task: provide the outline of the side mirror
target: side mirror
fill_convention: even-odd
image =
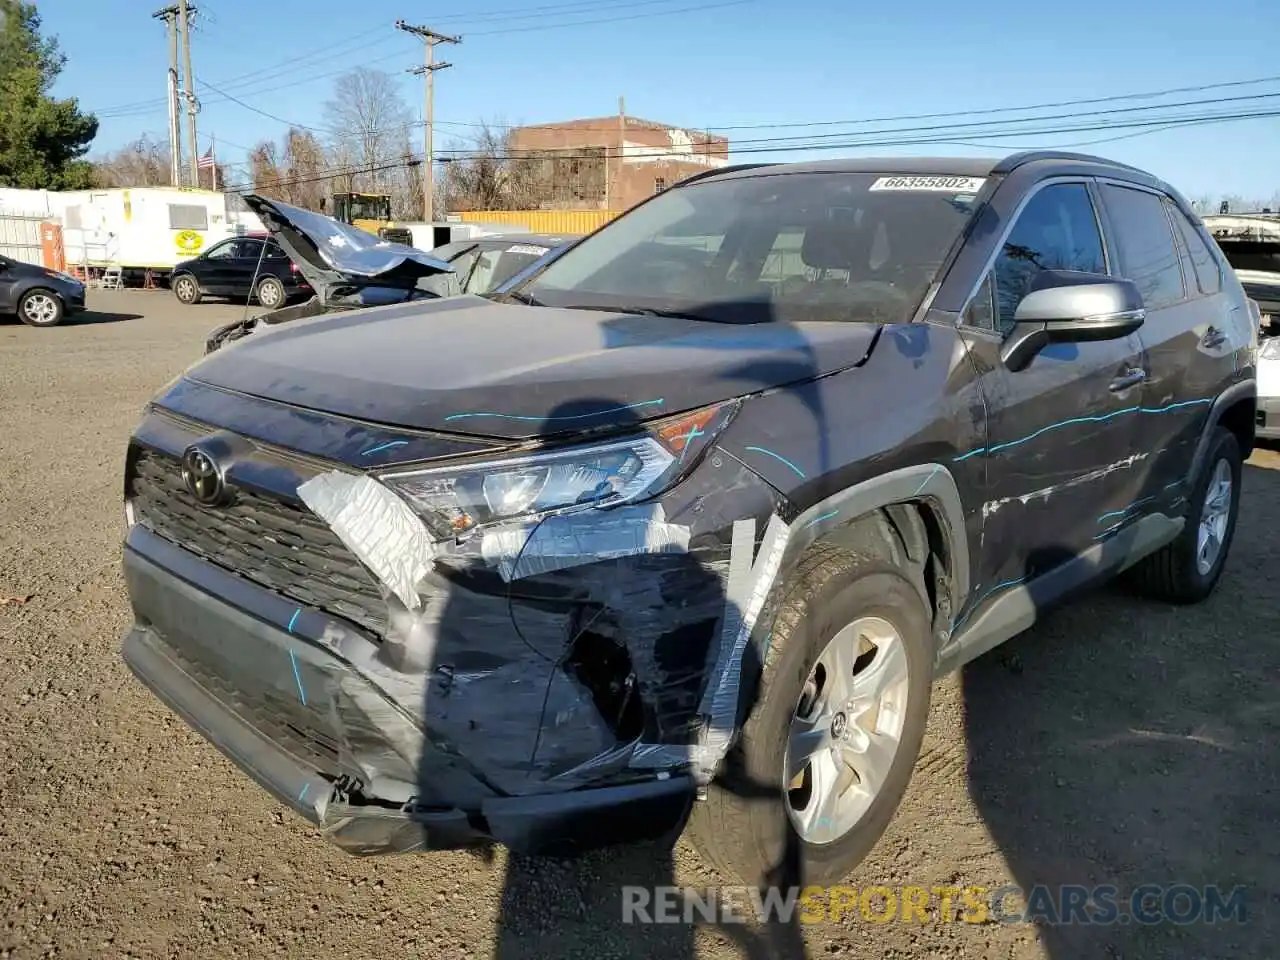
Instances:
[[[1026,368],[1040,351],[1053,343],[1075,343],[1122,339],[1140,328],[1146,318],[1142,295],[1131,281],[1100,275],[1067,271],[1045,270],[1038,274],[1031,290],[1020,303],[1015,313],[1015,324],[1002,346],[1001,357],[1007,368],[1015,372]]]

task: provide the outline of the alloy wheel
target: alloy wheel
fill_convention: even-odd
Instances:
[[[810,844],[833,843],[848,834],[867,813],[888,776],[899,749],[907,713],[908,681],[908,658],[901,635],[891,623],[880,617],[863,617],[841,629],[822,651],[808,678],[792,719],[784,761],[788,816],[800,837]]]

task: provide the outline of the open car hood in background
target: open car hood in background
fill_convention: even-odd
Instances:
[[[291,259],[325,306],[361,288],[374,287],[433,293],[432,285],[419,285],[421,279],[452,272],[451,265],[412,247],[382,239],[350,225],[341,223],[327,216],[254,194],[247,194],[243,199]]]

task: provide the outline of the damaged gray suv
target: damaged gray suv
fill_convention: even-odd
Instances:
[[[1256,321],[1241,287],[1181,195],[1145,172],[1088,156],[1042,152],[1001,159],[893,159],[719,168],[657,195],[495,294],[414,301],[272,323],[205,356],[153,399],[127,448],[124,569],[136,621],[123,641],[126,663],[153,692],[276,797],[356,854],[438,849],[498,841],[522,852],[563,854],[626,841],[690,836],[722,871],[757,884],[790,859],[815,884],[843,876],[876,844],[904,794],[922,738],[934,679],[1026,629],[1051,605],[1116,574],[1175,604],[1207,598],[1224,569],[1239,505],[1242,462],[1254,446]]]

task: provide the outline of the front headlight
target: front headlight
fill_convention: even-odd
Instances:
[[[1280,338],[1269,338],[1262,343],[1259,352],[1260,359],[1275,360],[1280,360]]]
[[[734,401],[654,423],[644,433],[619,440],[458,467],[394,471],[378,478],[406,499],[438,540],[453,539],[488,524],[517,520],[525,521],[555,513],[594,508],[606,508],[654,496],[671,486],[691,470],[713,439],[724,429],[739,405]]]

